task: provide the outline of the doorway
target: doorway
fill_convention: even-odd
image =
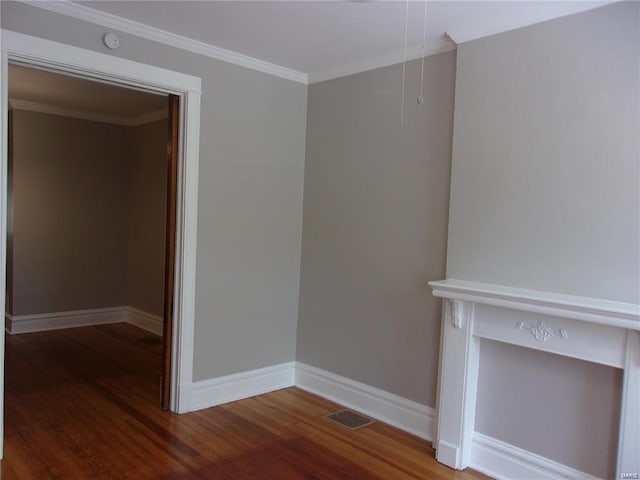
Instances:
[[[177,157],[175,173],[176,180],[175,211],[175,262],[171,265],[174,270],[173,281],[175,285],[171,308],[174,319],[171,334],[171,374],[169,409],[180,414],[190,410],[190,387],[192,380],[195,285],[195,254],[196,250],[198,166],[199,160],[200,78],[173,71],[13,32],[2,31],[2,58],[0,64],[2,95],[0,99],[2,146],[2,162],[0,166],[0,241],[1,269],[5,274],[0,276],[0,291],[5,291],[6,284],[7,184],[7,153],[8,127],[7,74],[9,62],[90,78],[105,82],[175,95],[179,98]],[[0,375],[4,370],[4,341],[0,343]],[[0,309],[5,307],[6,298],[3,294],[0,298]],[[0,386],[5,383],[0,377]]]
[[[178,123],[175,119],[178,108],[177,97],[137,90],[13,64],[9,66],[9,133],[7,291],[7,332],[13,334],[110,323],[127,322],[161,337],[163,346],[160,400],[166,410],[169,406],[173,270],[175,247],[175,168]]]

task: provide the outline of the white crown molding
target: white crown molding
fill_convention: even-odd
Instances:
[[[168,117],[167,109],[162,109],[135,117],[130,118],[119,116],[107,115],[98,113],[72,109],[58,106],[17,99],[9,99],[10,107],[16,110],[21,110],[62,116],[92,121],[131,127],[138,126]]]
[[[389,66],[403,62],[404,55],[402,51],[396,51],[396,52],[357,62],[332,70],[316,72],[309,75],[309,84],[315,83],[351,75]],[[445,37],[438,41],[427,44],[423,55],[426,57],[449,51],[456,49],[456,43],[449,38]],[[407,51],[407,61],[412,61],[422,58],[423,54],[422,47],[416,47]]]
[[[138,126],[149,123],[168,118],[168,111],[167,107],[162,109],[158,110],[145,114],[127,120],[129,126]]]
[[[65,0],[55,1],[31,0],[19,0],[24,3],[56,13],[82,20],[160,43],[194,53],[297,82],[308,85],[308,74],[225,49],[150,26]]]
[[[102,114],[72,109],[63,107],[24,100],[10,98],[9,103],[10,107],[16,110],[21,110],[49,114],[86,120],[121,125],[126,125],[126,120],[122,117]]]
[[[18,0],[24,3],[56,13],[82,20],[194,53],[248,68],[304,84],[309,84],[351,75],[392,65],[397,64],[403,61],[403,52],[398,51],[362,61],[354,62],[335,69],[320,71],[308,74],[225,49],[150,26],[65,0],[54,1],[32,0]],[[448,36],[438,41],[428,44],[425,49],[424,56],[430,56],[456,49],[456,43]],[[416,47],[407,51],[407,61],[417,60],[423,56],[422,47]]]

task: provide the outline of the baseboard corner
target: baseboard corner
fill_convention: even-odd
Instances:
[[[388,392],[310,365],[300,362],[296,362],[295,385],[300,388],[355,410],[431,442],[433,439],[432,435],[435,418],[435,412],[433,408],[407,399]]]
[[[163,328],[164,322],[162,317],[136,308],[131,306],[123,307],[126,322],[137,327],[159,336],[163,336]]]

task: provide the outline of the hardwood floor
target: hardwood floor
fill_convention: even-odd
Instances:
[[[435,462],[433,449],[426,442],[380,422],[353,432],[324,419],[323,415],[339,409],[338,405],[296,388],[291,388],[193,413],[178,415],[163,411],[159,406],[159,390],[161,343],[153,335],[126,324],[117,324],[10,336],[6,336],[5,456],[1,466],[1,479],[218,479],[222,480],[253,479],[275,480],[306,479],[328,480],[341,479],[450,479],[467,480],[488,478],[474,471],[456,472]]]

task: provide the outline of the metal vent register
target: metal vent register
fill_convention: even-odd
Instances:
[[[329,414],[325,417],[349,429],[354,430],[367,426],[373,423],[373,420],[358,413],[348,410],[342,410]]]

